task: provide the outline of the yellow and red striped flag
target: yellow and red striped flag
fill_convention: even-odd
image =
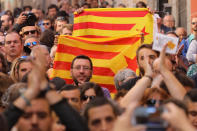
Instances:
[[[144,44],[145,43],[150,44],[153,40],[153,16],[147,8],[98,8],[96,9],[85,9],[82,13],[78,14],[75,14],[74,23],[74,27],[73,36],[88,37],[92,38],[95,37],[106,37],[117,36],[125,34],[135,34],[140,32],[144,34],[145,38]]]
[[[116,90],[114,86],[113,78],[117,71],[123,68],[127,67],[132,69],[135,70],[137,69],[136,56],[136,51],[140,44],[141,40],[141,35],[135,35],[127,35],[115,37],[103,38],[89,38],[69,36],[60,36],[59,35],[57,52],[56,52],[54,65],[53,72],[51,77],[59,77],[65,79],[67,83],[73,83],[70,73],[71,61],[78,55],[82,54],[86,55],[90,57],[93,63],[93,76],[91,80],[92,81],[99,84],[104,87],[108,88],[113,94]]]

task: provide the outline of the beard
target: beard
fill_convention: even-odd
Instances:
[[[79,86],[79,84],[83,84],[82,83],[78,81],[76,77],[73,76],[72,78],[75,84],[75,85]],[[85,81],[82,82],[89,82],[92,76],[88,76]]]

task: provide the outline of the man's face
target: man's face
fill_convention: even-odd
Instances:
[[[25,109],[25,113],[20,118],[18,121],[17,125],[18,131],[50,131],[52,122],[52,120],[50,112],[50,108],[48,102],[44,99],[36,99],[31,101],[31,106],[29,106]]]
[[[34,14],[38,20],[39,18],[39,11],[38,10],[34,8],[34,10],[33,8],[31,12],[34,13]]]
[[[192,28],[192,30],[196,32],[197,30],[197,17],[196,17],[192,19],[192,24],[191,22]]]
[[[97,107],[92,107],[94,108],[89,109],[88,114],[88,126],[90,130],[91,131],[112,131],[113,129],[114,124],[116,117],[111,106],[108,104],[105,105]]]
[[[43,20],[43,23],[42,23],[44,27],[44,29],[50,29],[51,27],[51,21],[49,20]]]
[[[55,18],[56,14],[57,16],[57,12],[56,8],[52,8],[48,10],[48,16],[51,18]]]
[[[191,102],[191,100],[188,104],[189,118],[190,122],[191,120],[192,125],[196,127],[197,129],[197,102]]]
[[[157,57],[156,51],[155,53],[153,50],[147,48],[143,48],[139,51],[138,56],[138,65],[141,71],[144,71],[143,67],[141,66],[144,65],[145,61],[145,59],[148,59],[149,64],[152,66],[153,64],[153,62]]]
[[[79,83],[77,84],[83,84],[81,83],[87,82],[91,79],[92,75],[92,71],[91,66],[89,60],[85,59],[76,59],[73,64],[73,68],[71,70],[71,75],[73,80],[77,82]]]
[[[175,22],[173,17],[169,15],[170,16],[165,16],[164,19],[164,24],[166,27],[173,28],[175,26]]]
[[[61,28],[62,30],[63,25],[67,24],[67,22],[65,21],[57,21],[56,30],[56,32],[60,32]]]
[[[23,27],[22,31],[23,29],[23,38],[26,39],[27,37],[31,35],[32,36],[38,37],[38,32],[35,26],[27,26]]]
[[[72,31],[67,29],[68,28],[63,28],[62,33],[62,35],[70,35],[71,36],[72,35]]]
[[[8,15],[4,15],[2,16],[1,17],[2,27],[3,29],[7,28],[8,30],[10,22],[9,20],[9,16]]]
[[[78,111],[80,111],[81,107],[80,94],[80,90],[79,89],[75,89],[73,90],[64,90],[60,92],[62,93],[60,93],[63,97],[67,99],[69,104],[73,107]]]
[[[178,28],[176,31],[176,33],[180,39],[181,40],[186,38],[187,37],[187,33],[184,28]]]
[[[21,81],[24,75],[32,70],[32,63],[30,62],[25,62],[25,61],[21,63],[19,67],[18,73],[19,79],[19,81]]]
[[[4,56],[5,54],[5,36],[1,36],[0,34],[0,51]]]
[[[5,38],[5,49],[6,55],[7,55],[13,58],[16,58],[21,55],[23,50],[23,46],[21,42],[20,37],[18,34],[13,32],[13,33],[8,34]]]

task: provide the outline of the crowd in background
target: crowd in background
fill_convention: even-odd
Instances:
[[[1,12],[0,23],[0,107],[0,130],[5,131],[9,130],[16,131],[81,131],[85,130],[96,131],[139,131],[147,129],[161,131],[165,130],[170,131],[195,131],[197,127],[197,43],[197,16],[192,17],[191,22],[191,32],[187,32],[183,27],[175,27],[175,20],[173,16],[169,14],[162,16],[156,11],[152,11],[157,22],[157,26],[156,31],[165,35],[179,38],[179,43],[177,52],[173,55],[164,53],[167,47],[166,44],[161,52],[156,51],[152,49],[152,44],[143,43],[137,50],[136,54],[138,67],[140,71],[139,76],[132,70],[128,68],[121,69],[114,77],[114,82],[117,92],[114,98],[112,98],[108,89],[99,85],[90,79],[94,73],[92,60],[87,56],[83,54],[75,57],[72,61],[70,71],[73,82],[72,84],[66,84],[66,81],[58,77],[49,79],[53,69],[54,58],[57,48],[58,35],[72,35],[73,29],[73,12],[77,10],[78,14],[87,8],[114,8],[107,1],[103,0],[99,5],[98,0],[86,0],[80,5],[76,3],[73,7],[70,3],[62,0],[57,5],[51,4],[46,12],[39,8],[33,8],[29,5],[22,8],[15,8],[13,12],[9,10]],[[158,127],[143,125],[139,125],[131,122],[134,117],[134,111],[137,106],[161,108],[165,110],[158,119],[162,119],[169,124]],[[146,3],[140,1],[136,4],[136,8],[147,8]],[[126,8],[123,2],[118,8]]]

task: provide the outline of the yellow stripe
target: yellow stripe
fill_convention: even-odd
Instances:
[[[64,45],[67,45],[72,47],[76,47],[82,49],[88,50],[99,51],[110,52],[108,51],[113,52],[120,52],[126,48],[130,47],[133,43],[130,43],[130,45],[110,45],[110,44],[110,42],[106,42],[106,44],[109,44],[109,45],[104,45],[94,44],[90,44],[75,40],[63,38],[63,39],[60,40],[60,43]]]
[[[107,76],[103,76],[93,75],[91,81],[98,83],[109,84],[114,84],[113,79],[113,77]],[[52,78],[56,76],[57,76],[64,79],[71,79],[70,71],[62,70],[54,70],[52,74]]]
[[[73,31],[73,35],[76,36],[90,35],[103,36],[115,36],[127,34],[133,35],[131,34],[136,34],[136,32],[128,31],[117,31],[107,30],[93,29],[79,29],[81,30],[77,30]]]
[[[75,56],[70,54],[65,53],[61,53],[57,52],[55,57],[55,61],[71,62],[73,61],[71,60],[73,60]],[[91,58],[92,61],[94,66],[97,67],[110,67],[109,62],[109,60],[103,59],[99,59]]]
[[[134,24],[139,23],[143,25],[144,25],[144,21],[147,21],[146,17],[104,17],[96,16],[88,15],[84,15],[86,16],[82,16],[75,18],[74,23],[74,24],[88,22],[95,22],[107,24]]]

